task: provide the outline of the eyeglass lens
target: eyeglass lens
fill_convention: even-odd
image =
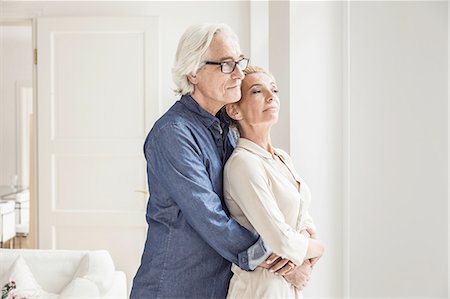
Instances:
[[[236,66],[237,63],[241,69],[242,70],[246,68],[248,63],[248,60],[246,59],[242,59],[236,62],[232,61],[224,63],[222,66],[222,72],[226,73],[230,73],[233,72]]]

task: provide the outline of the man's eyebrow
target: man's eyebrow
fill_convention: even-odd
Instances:
[[[232,60],[233,60],[235,59],[231,56],[226,56],[224,57],[219,58],[218,62],[219,61]],[[242,54],[238,57],[238,61],[240,58],[244,58],[245,57],[244,54]]]

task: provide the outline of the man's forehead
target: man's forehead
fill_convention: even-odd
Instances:
[[[225,33],[220,32],[215,34],[211,44],[210,45],[208,53],[210,58],[213,58],[218,61],[230,60],[234,60],[244,56],[241,51],[238,41]]]

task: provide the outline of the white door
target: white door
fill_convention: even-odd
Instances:
[[[145,160],[142,151],[145,135],[159,114],[158,18],[74,18],[41,18],[37,22],[38,72],[38,97],[37,101],[38,133],[38,209],[39,247],[47,249],[106,249],[111,253],[117,269],[125,271],[130,282],[138,266],[146,235],[145,212],[147,196],[138,190],[146,190]]]

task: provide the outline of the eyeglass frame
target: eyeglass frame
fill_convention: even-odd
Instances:
[[[221,72],[225,74],[229,74],[233,73],[238,64],[242,71],[244,69],[246,68],[242,68],[239,64],[242,61],[247,61],[246,66],[244,67],[247,67],[249,63],[249,58],[242,57],[242,58],[236,61],[228,61],[220,62],[208,61],[204,61],[205,65],[220,65],[221,69]],[[230,72],[224,72],[223,70],[223,66],[232,62],[235,64]]]

